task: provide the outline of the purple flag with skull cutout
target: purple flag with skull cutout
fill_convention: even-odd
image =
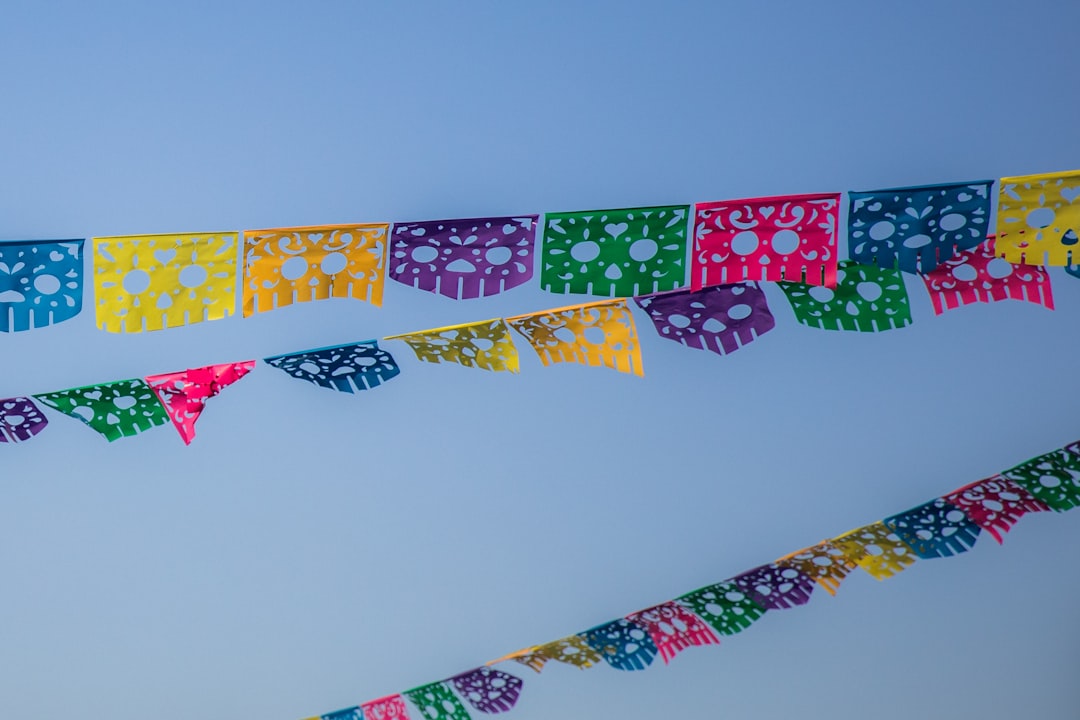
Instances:
[[[0,442],[22,442],[30,439],[42,431],[48,423],[47,419],[43,413],[32,400],[26,397],[16,397],[0,400]]]
[[[461,696],[477,710],[486,713],[499,713],[512,709],[518,700],[523,684],[521,679],[508,673],[485,666],[453,677],[451,681]]]
[[[635,297],[635,301],[640,308],[648,312],[660,336],[683,344],[721,354],[732,353],[774,328],[775,320],[768,307],[765,294],[755,282],[708,287],[698,291],[686,289]]]
[[[395,224],[391,241],[390,277],[399,282],[422,290],[456,299],[469,299],[490,296],[526,283],[533,275],[533,256],[538,215],[416,222]]]

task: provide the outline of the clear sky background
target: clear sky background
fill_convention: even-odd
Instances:
[[[777,330],[723,358],[659,339],[639,312],[646,378],[569,364],[544,368],[523,341],[520,375],[419,363],[402,343],[385,343],[404,368],[398,380],[357,397],[316,388],[263,365],[209,404],[189,449],[169,426],[112,444],[55,412],[47,432],[29,444],[0,448],[0,716],[26,719],[297,720],[440,679],[524,646],[554,639],[697,588],[924,501],[1080,437],[1077,365],[1080,281],[1052,270],[1057,312],[1017,301],[966,307],[935,318],[920,280],[907,278],[915,324],[879,335],[827,332],[798,326],[778,287],[766,287]],[[1075,43],[1080,3],[1061,2],[750,3],[6,2],[0,27],[0,239],[36,239],[581,210],[983,179],[1080,167]],[[806,607],[768,614],[747,632],[638,673],[553,666],[541,675],[509,663],[527,685],[512,718],[1040,717],[1074,718],[1080,705],[1079,514],[1027,516],[1000,547],[985,535],[968,555],[920,563],[885,583],[856,571],[833,599],[820,590]],[[458,303],[390,282],[382,309],[342,299],[147,334],[115,335],[95,330],[91,305],[73,322],[0,338],[0,397],[54,390],[566,305],[588,299],[546,294],[534,283],[500,296]]]

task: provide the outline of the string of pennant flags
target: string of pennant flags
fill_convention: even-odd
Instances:
[[[818,587],[835,596],[842,582],[858,567],[879,581],[891,578],[920,560],[955,556],[972,548],[984,530],[998,542],[1027,513],[1069,510],[1080,505],[1080,440],[1027,461],[912,508],[788,554],[776,560],[673,599],[556,640],[524,648],[447,679],[318,716],[308,720],[409,720],[411,705],[427,720],[469,720],[471,709],[488,715],[512,710],[523,691],[523,679],[497,666],[513,661],[540,674],[550,661],[585,669],[604,663],[622,672],[646,670],[659,656],[665,664],[688,647],[720,644],[721,638],[744,631],[767,613],[805,605]]]

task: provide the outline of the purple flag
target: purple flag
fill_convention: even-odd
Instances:
[[[508,673],[485,666],[453,677],[451,681],[458,692],[464,698],[477,710],[487,713],[497,713],[507,711],[513,708],[519,697],[523,684],[522,680]]]
[[[533,254],[538,215],[527,216],[433,221],[395,224],[392,235],[389,276],[398,282],[455,299],[468,299],[494,295],[527,282],[533,275]]]
[[[784,609],[804,604],[808,601],[815,586],[814,580],[797,569],[774,564],[768,564],[743,573],[732,579],[739,588],[763,607],[769,610]]]
[[[24,397],[14,397],[0,400],[0,442],[19,442],[28,440],[42,431],[47,425],[47,418],[31,399]]]
[[[658,333],[662,337],[693,347],[707,350],[720,354],[732,353],[775,327],[775,320],[768,307],[764,292],[754,283],[707,287],[697,292],[687,289],[636,297],[635,302],[649,314]]]

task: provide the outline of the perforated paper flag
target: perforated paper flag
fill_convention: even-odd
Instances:
[[[554,661],[575,666],[581,669],[588,668],[601,661],[601,656],[578,636],[574,635],[544,644],[517,651],[489,663],[491,665],[507,660],[513,660],[528,667],[539,673],[548,661]]]
[[[95,257],[94,265],[96,321],[99,328],[111,332],[133,332],[150,331],[224,318],[232,314],[235,307],[235,293],[237,274],[237,232],[218,232],[106,237],[93,238]]]
[[[470,720],[470,715],[462,703],[446,684],[440,682],[430,684],[402,693],[412,704],[418,708],[422,716],[428,720]]]
[[[319,716],[315,716],[306,720],[364,720],[363,714],[359,706],[351,707],[335,711]]]
[[[813,579],[794,567],[775,564],[768,564],[745,572],[731,579],[733,583],[761,606],[769,610],[784,609],[808,603],[815,586]]]
[[[705,587],[677,598],[676,602],[680,603],[710,624],[721,635],[733,635],[746,629],[765,613],[766,609],[751,598],[732,581],[721,583]]]
[[[376,340],[309,350],[266,358],[264,361],[295,378],[311,382],[319,386],[347,393],[372,389],[399,375],[400,370],[396,361],[390,353],[379,348]]]
[[[32,438],[44,430],[49,422],[41,410],[27,397],[0,398],[0,442],[11,443],[23,442]]]
[[[587,294],[607,296],[631,296],[679,288],[685,284],[688,215],[689,205],[578,212],[546,213],[542,257],[541,284],[548,292]]]
[[[701,619],[673,600],[629,615],[627,619],[645,628],[666,664],[681,651],[691,646],[719,644],[720,640],[710,627]]]
[[[981,531],[980,527],[974,523],[957,507],[939,498],[898,514],[886,518],[882,521],[890,529],[922,559],[946,557],[965,552],[974,546]]]
[[[243,302],[244,317],[292,304],[332,298],[350,298],[367,301],[377,306],[381,306],[384,281],[383,274],[389,223],[328,225],[245,231]]]
[[[526,283],[533,277],[533,255],[538,215],[526,216],[396,223],[393,228],[389,274],[396,281],[428,292],[440,294],[455,299],[468,299],[494,295]]]
[[[651,664],[658,651],[645,629],[641,625],[626,619],[618,619],[579,634],[591,648],[592,648],[612,667],[620,670],[631,671],[643,670]]]
[[[1030,512],[1050,511],[1049,506],[1033,497],[1027,490],[1001,475],[995,476],[969,484],[943,497],[946,501],[962,510],[970,520],[991,534],[999,544],[1003,542],[1003,534],[1009,531],[1019,518]]]
[[[997,224],[998,254],[1011,263],[1033,265],[1068,266],[1080,262],[1080,170],[1002,178],[1000,187]]]
[[[1080,441],[1029,460],[1003,472],[1004,476],[1022,487],[1038,500],[1058,512],[1069,510],[1080,505]]]
[[[512,709],[518,700],[523,686],[523,681],[514,675],[485,666],[453,677],[451,681],[458,693],[478,711],[491,714],[503,712]]]
[[[195,435],[195,424],[204,408],[207,400],[219,394],[223,388],[245,376],[254,366],[255,360],[242,362],[213,365],[178,372],[148,376],[145,379],[166,409],[175,427],[186,444],[190,444]]]
[[[932,271],[940,263],[955,256],[957,251],[973,248],[984,241],[989,229],[991,180],[849,193],[848,234],[851,258],[861,264],[872,264],[885,269],[896,269],[911,273]]]
[[[922,276],[931,298],[935,313],[939,315],[947,310],[978,302],[987,303],[1009,299],[1028,301],[1052,309],[1054,305],[1049,276],[1045,268],[1028,265],[1011,264],[1007,261],[996,256],[995,239],[991,236],[985,243],[971,250],[962,252],[933,271]]]
[[[122,437],[129,437],[169,422],[169,416],[152,389],[143,379],[137,378],[37,395],[33,396],[50,407],[80,420],[112,442]]]
[[[625,300],[620,299],[554,309],[532,314],[507,318],[506,322],[525,337],[536,351],[544,365],[563,362],[574,362],[592,366],[602,366],[641,376],[643,371],[635,324]]]
[[[814,285],[834,286],[837,265],[837,233],[840,194],[813,194],[703,203],[695,204],[695,229],[691,271],[691,288],[697,290],[710,285],[721,285],[747,281],[797,282]]]
[[[732,353],[774,328],[775,320],[768,307],[765,295],[754,282],[733,285],[715,286],[696,291],[686,289],[634,298],[635,302],[649,314],[659,335],[687,346],[722,354]]]
[[[790,554],[778,560],[776,565],[793,568],[811,578],[832,595],[835,595],[841,583],[855,566],[854,562],[847,558],[841,550],[827,540],[810,547]]]
[[[865,332],[883,331],[905,327],[911,323],[910,305],[902,275],[899,270],[886,270],[873,266],[860,265],[849,260],[839,263],[836,286],[832,288],[784,282],[781,287],[791,305],[797,319],[803,325],[829,330],[841,330]]]
[[[68,320],[78,315],[82,308],[83,282],[83,239],[71,240],[0,242],[0,332],[22,331],[48,326]]]
[[[916,557],[909,547],[887,526],[879,521],[844,534],[830,540],[831,544],[840,549],[846,557],[878,580],[883,580],[901,572],[916,561]]]
[[[519,368],[519,358],[508,329],[502,319],[495,319],[386,337],[385,340],[401,340],[409,344],[419,360],[435,363],[449,362],[487,370],[517,372]]]
[[[389,696],[361,704],[361,709],[364,720],[407,720],[409,716],[406,704],[400,694]]]

